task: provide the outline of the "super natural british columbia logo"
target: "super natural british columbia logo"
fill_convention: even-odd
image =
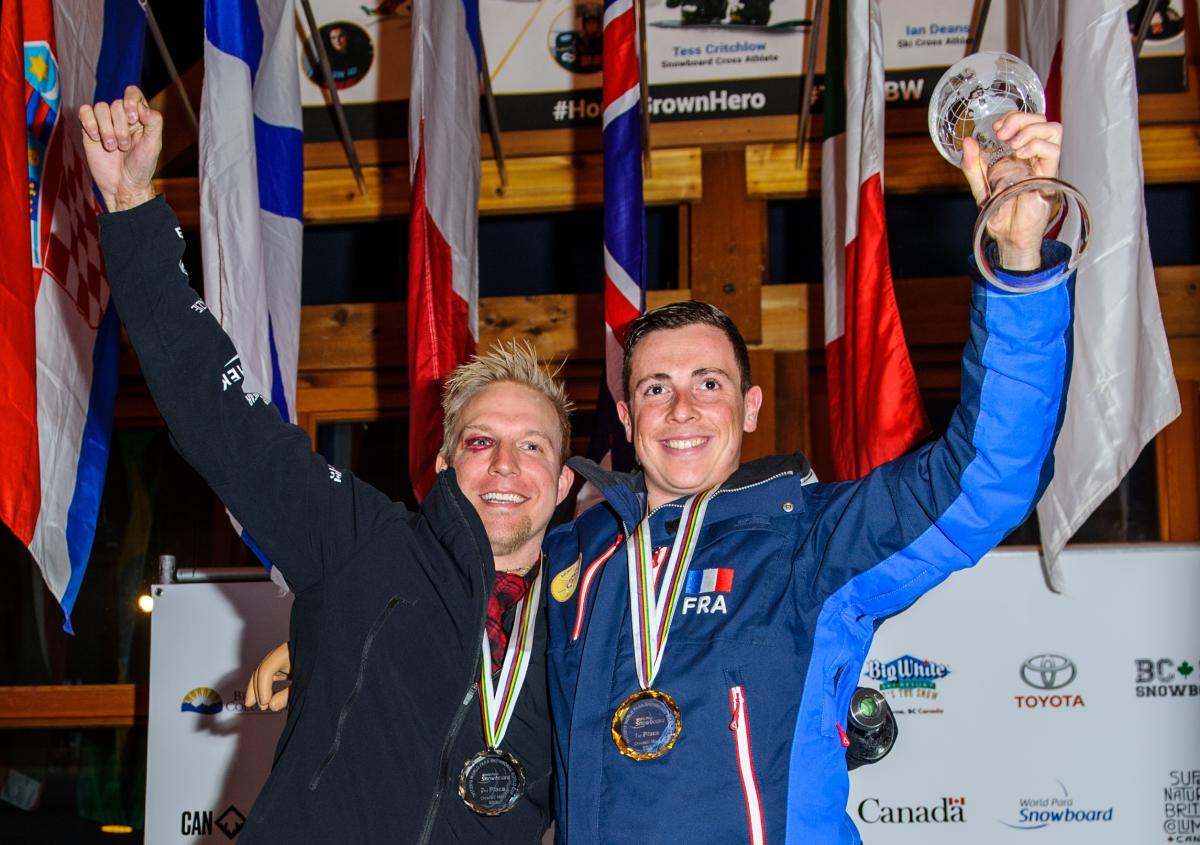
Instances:
[[[184,697],[181,704],[181,712],[192,712],[204,715],[214,715],[221,712],[223,708],[223,700],[217,691],[207,687],[197,687],[188,692]]]

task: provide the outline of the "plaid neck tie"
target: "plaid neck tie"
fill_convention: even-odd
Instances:
[[[527,594],[539,572],[540,560],[524,576],[511,572],[497,571],[493,591],[489,600],[486,624],[486,629],[491,649],[492,669],[494,674],[500,671],[505,657],[509,633],[504,624],[506,614]],[[516,623],[514,619],[509,626]]]

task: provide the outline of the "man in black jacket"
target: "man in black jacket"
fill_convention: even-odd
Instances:
[[[411,512],[312,452],[305,432],[285,424],[261,398],[222,377],[239,363],[235,348],[189,285],[180,260],[185,245],[173,212],[153,191],[151,180],[161,146],[162,118],[132,86],[122,100],[79,108],[89,168],[110,213],[99,218],[110,288],[152,393],[178,447],[286,577],[295,594],[290,631],[296,680],[272,772],[241,835],[240,842],[537,842],[549,823],[550,751],[539,562],[542,539],[555,507],[568,493],[573,473],[563,465],[569,443],[566,395],[525,350],[508,346],[457,370],[447,386],[445,436],[438,464],[442,472],[419,512]],[[503,699],[511,677],[518,691],[513,708]]]

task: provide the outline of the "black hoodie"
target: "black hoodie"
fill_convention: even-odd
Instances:
[[[100,216],[102,243],[112,293],[150,389],[181,454],[196,468],[295,590],[291,627],[294,679],[288,716],[270,775],[238,840],[242,843],[537,843],[549,823],[550,741],[545,668],[545,625],[539,620],[526,685],[502,746],[522,762],[527,780],[526,796],[508,814],[490,818],[474,814],[457,795],[457,778],[464,761],[485,747],[477,686],[486,605],[494,580],[494,563],[483,525],[449,470],[442,473],[418,513],[411,511],[313,453],[306,433],[282,422],[276,410],[243,388],[241,365],[232,343],[189,286],[181,261],[185,244],[174,214],[161,198],[129,210]]]

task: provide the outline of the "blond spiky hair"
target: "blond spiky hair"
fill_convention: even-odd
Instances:
[[[554,409],[560,424],[560,460],[565,462],[570,446],[570,414],[574,405],[568,398],[561,382],[555,379],[562,365],[553,372],[548,371],[539,358],[532,344],[526,340],[515,339],[499,342],[485,353],[474,355],[470,361],[455,368],[446,380],[442,403],[444,414],[442,455],[449,462],[452,456],[452,445],[457,440],[461,413],[468,401],[481,390],[494,383],[509,382],[525,386],[543,395]]]

